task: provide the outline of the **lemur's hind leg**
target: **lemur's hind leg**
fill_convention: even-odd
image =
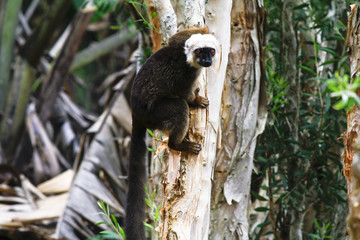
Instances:
[[[151,124],[155,124],[155,127],[157,129],[165,131],[169,133],[169,139],[168,146],[172,149],[179,151],[184,151],[189,152],[194,154],[198,154],[201,149],[201,144],[194,142],[189,141],[185,138],[187,134],[189,127],[189,108],[188,104],[185,99],[177,98],[167,99],[161,102],[157,103],[157,105],[151,113],[152,116],[157,116]],[[157,122],[155,123],[155,119]]]

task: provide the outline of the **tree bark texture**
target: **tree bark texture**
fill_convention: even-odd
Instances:
[[[160,32],[165,38],[176,32],[176,28],[200,27],[207,26],[210,32],[218,39],[220,46],[218,50],[219,60],[199,76],[200,95],[208,97],[210,102],[209,109],[195,109],[191,110],[189,137],[191,141],[199,141],[204,147],[198,156],[180,153],[166,149],[166,143],[160,145],[152,165],[151,179],[155,184],[161,182],[161,186],[156,187],[162,191],[158,195],[162,209],[162,223],[157,227],[160,239],[248,239],[248,231],[247,211],[250,194],[250,184],[253,158],[257,136],[263,129],[266,117],[261,107],[263,103],[259,100],[262,94],[263,68],[262,64],[265,14],[261,1],[184,1],[161,1],[165,15],[175,12],[177,26],[174,27],[172,18],[162,18],[162,14],[157,11],[160,22]],[[155,4],[156,9],[160,6]]]
[[[231,16],[231,42],[227,74],[223,90],[221,116],[221,146],[217,152],[212,193],[211,216],[211,232],[210,239],[248,239],[248,213],[250,194],[251,175],[253,167],[253,160],[256,143],[257,135],[263,131],[266,117],[264,88],[264,80],[263,65],[265,34],[265,11],[261,1],[233,1]]]
[[[348,195],[350,212],[347,220],[348,226],[348,231],[352,240],[360,239],[360,163],[360,107],[354,106],[347,114],[347,130],[344,134],[344,152],[343,156],[344,166],[344,173],[347,179],[348,185]],[[351,79],[353,79],[357,76],[359,76],[360,68],[359,62],[360,48],[359,42],[360,20],[358,16],[360,12],[360,7],[355,4],[351,6],[351,11],[348,23],[348,30],[346,42],[350,59]]]

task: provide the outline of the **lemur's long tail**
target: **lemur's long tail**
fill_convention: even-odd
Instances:
[[[128,190],[126,211],[125,230],[127,240],[145,240],[145,237],[143,221],[145,220],[145,188],[146,176],[145,161],[147,152],[146,143],[146,128],[133,117],[133,125],[131,141],[131,146],[129,166],[128,175]]]

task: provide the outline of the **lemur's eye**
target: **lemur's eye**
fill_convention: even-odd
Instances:
[[[196,50],[195,52],[198,56],[200,54],[200,50]]]
[[[213,48],[210,52],[211,54],[215,54],[215,50]]]

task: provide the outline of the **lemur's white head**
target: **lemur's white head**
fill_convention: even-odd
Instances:
[[[193,67],[198,68],[211,66],[213,59],[217,54],[219,44],[217,40],[213,35],[209,34],[193,34],[185,43],[184,49],[187,59],[187,63]]]

